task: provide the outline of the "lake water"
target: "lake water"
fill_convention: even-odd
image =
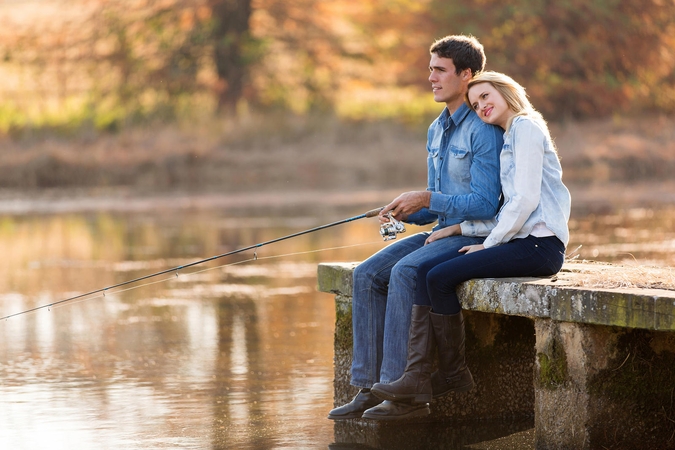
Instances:
[[[13,450],[60,449],[270,449],[328,448],[334,441],[334,423],[326,419],[332,401],[334,305],[332,295],[316,291],[316,266],[321,262],[362,260],[383,246],[376,219],[362,219],[156,277],[49,308],[43,306],[98,289],[354,216],[387,202],[376,197],[359,197],[364,206],[347,206],[347,201],[300,206],[302,201],[279,202],[270,196],[254,200],[262,206],[247,209],[235,203],[168,200],[93,202],[81,210],[66,201],[2,203],[5,213],[0,219],[0,313],[2,317],[34,308],[40,309],[0,321],[0,448]],[[640,265],[675,266],[675,207],[664,205],[649,208],[633,206],[610,211],[584,207],[572,215],[570,253],[580,258]],[[532,433],[516,436],[512,444],[489,444],[472,448],[529,448]]]

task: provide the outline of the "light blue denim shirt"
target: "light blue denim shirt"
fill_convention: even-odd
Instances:
[[[427,142],[428,191],[431,191],[430,207],[409,216],[407,222],[422,225],[439,220],[435,230],[464,221],[493,218],[498,210],[501,191],[499,179],[499,153],[503,143],[503,129],[485,123],[464,103],[452,115],[445,109],[428,129]]]
[[[461,224],[462,234],[469,236],[487,236],[483,246],[487,248],[505,243],[515,238],[522,238],[531,234],[536,225],[542,224],[563,242],[566,247],[569,240],[568,220],[570,215],[571,201],[570,193],[562,181],[562,168],[552,140],[545,124],[535,118],[528,116],[517,116],[513,120],[509,129],[504,136],[504,144],[500,157],[500,174],[504,199],[504,203],[495,219],[488,221],[469,221]]]

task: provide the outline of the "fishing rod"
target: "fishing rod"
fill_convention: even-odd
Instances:
[[[366,212],[362,214],[345,219],[270,240],[222,254],[210,257],[179,266],[154,273],[116,284],[51,303],[29,309],[2,317],[0,317],[0,320],[6,320],[10,318],[37,311],[41,309],[48,308],[96,294],[101,293],[105,294],[106,291],[172,272],[177,272],[184,269],[235,254],[254,249],[267,245],[324,229],[364,218],[371,218],[377,216],[384,207],[380,207]],[[397,233],[405,232],[405,228],[402,223],[393,218],[390,212],[387,216],[389,221],[382,224],[379,232],[385,241],[395,239]]]

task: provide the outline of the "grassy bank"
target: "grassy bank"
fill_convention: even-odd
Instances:
[[[206,120],[196,123],[154,126],[111,134],[87,133],[66,137],[55,135],[28,135],[17,139],[3,138],[0,159],[0,189],[32,193],[47,188],[127,188],[151,192],[174,190],[201,192],[214,191],[236,193],[256,191],[299,190],[334,190],[387,189],[426,185],[424,151],[426,126],[406,126],[393,122],[350,122],[328,119],[269,115],[235,120]],[[675,167],[675,117],[646,117],[638,119],[611,119],[583,122],[550,123],[561,156],[566,180],[571,183],[603,183],[607,182],[670,179]]]

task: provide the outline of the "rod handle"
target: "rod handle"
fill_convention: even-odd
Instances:
[[[379,207],[366,212],[365,215],[366,218],[369,218],[377,216],[379,213],[384,207]]]

